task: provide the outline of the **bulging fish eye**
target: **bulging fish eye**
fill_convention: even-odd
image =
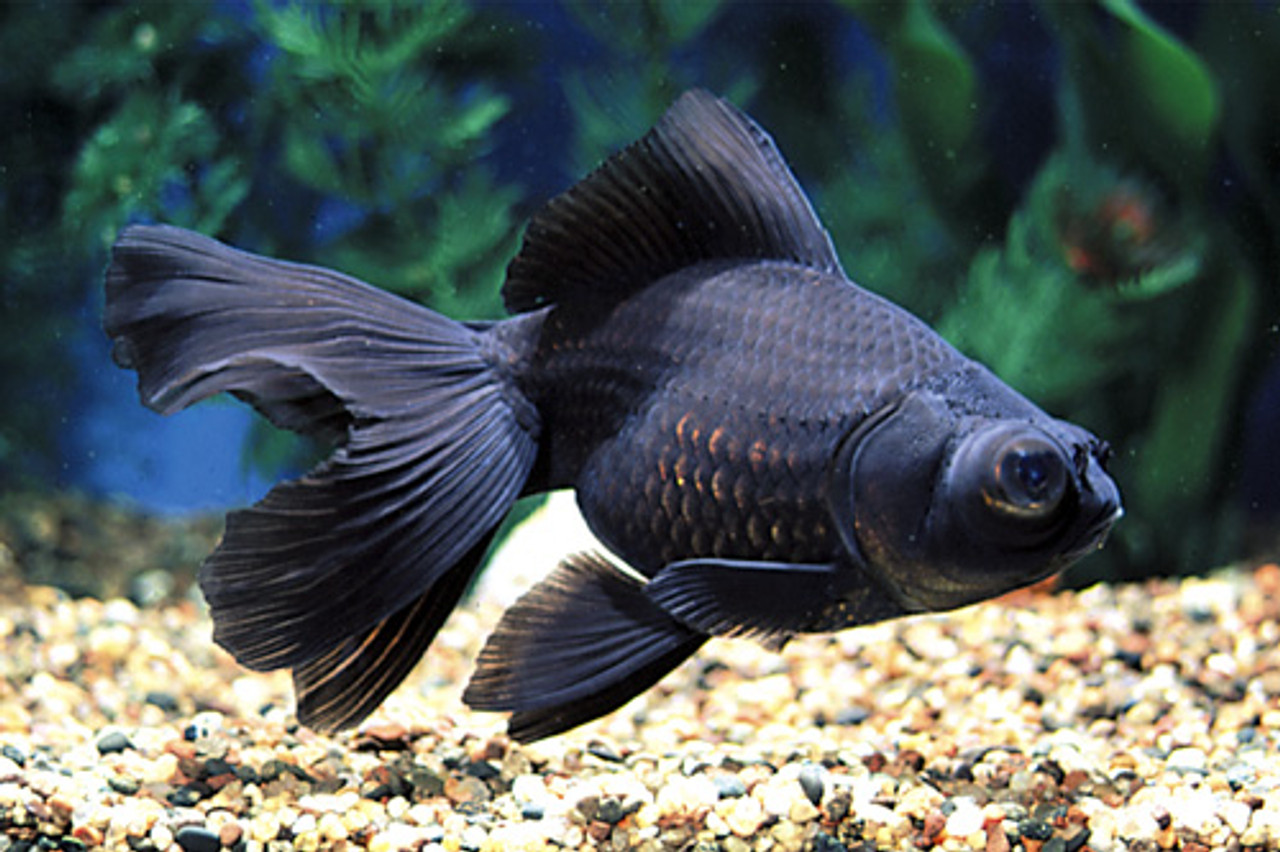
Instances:
[[[1049,517],[1057,510],[1067,492],[1068,474],[1065,462],[1057,446],[1044,439],[1032,436],[1012,438],[998,451],[988,481],[983,484],[982,493],[987,505],[995,511],[1009,516],[1031,520]]]
[[[1015,548],[1035,546],[1055,534],[1070,516],[1074,492],[1071,457],[1062,446],[1042,430],[1024,423],[995,423],[969,435],[958,448],[946,475],[945,488],[970,531],[988,541]]]

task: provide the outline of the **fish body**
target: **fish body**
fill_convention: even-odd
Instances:
[[[303,479],[279,485],[256,506],[229,515],[227,533],[200,573],[219,642],[251,669],[293,668],[301,721],[324,731],[350,726],[372,711],[416,663],[470,581],[502,517],[520,495],[572,487],[589,526],[610,552],[571,555],[508,610],[486,645],[463,699],[476,709],[510,711],[512,736],[525,741],[558,733],[608,712],[650,686],[714,635],[746,635],[778,648],[792,636],[961,606],[1043,578],[1098,546],[1120,513],[1120,495],[1105,470],[1106,446],[1080,427],[1050,417],[901,309],[849,282],[814,212],[766,133],[726,102],[698,90],[682,97],[654,129],[534,216],[502,291],[513,318],[495,323],[461,324],[331,271],[255,257],[177,228],[135,227],[122,234],[108,271],[106,324],[119,362],[138,371],[143,402],[165,413],[222,390],[243,398],[279,425],[334,440],[333,456]]]

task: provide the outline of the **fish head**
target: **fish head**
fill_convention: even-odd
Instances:
[[[847,549],[911,612],[947,610],[995,596],[1048,577],[1101,546],[1122,511],[1118,487],[1105,469],[1109,448],[1082,427],[1048,417],[1031,406],[1017,408],[1014,416],[979,415],[951,405],[940,395],[919,391],[855,429],[841,446],[832,469],[832,508]]]

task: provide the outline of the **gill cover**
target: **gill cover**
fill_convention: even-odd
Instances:
[[[1026,419],[988,417],[957,413],[935,394],[917,390],[895,406],[873,416],[847,438],[834,459],[832,491],[835,517],[852,520],[841,525],[844,542],[910,611],[953,609],[1035,581],[1062,568],[1078,548],[1081,480],[1072,452],[1047,429]]]

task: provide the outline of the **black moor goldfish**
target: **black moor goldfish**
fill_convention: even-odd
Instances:
[[[142,402],[166,414],[223,390],[248,402],[275,424],[333,441],[333,455],[306,476],[280,484],[255,506],[229,514],[224,539],[200,570],[217,642],[251,669],[292,668],[300,722],[325,732],[354,725],[377,707],[415,665],[473,578],[501,520],[520,496],[572,487],[587,523],[609,552],[570,556],[507,611],[485,646],[463,698],[474,709],[511,712],[510,733],[522,741],[556,734],[611,711],[652,685],[712,637],[742,634],[779,648],[793,634],[831,631],[908,614],[953,609],[1041,579],[1099,546],[1122,511],[1105,444],[1080,427],[1052,418],[904,311],[846,278],[829,237],[768,134],[726,101],[695,90],[682,96],[653,129],[533,216],[501,291],[512,318],[492,323],[460,323],[333,271],[257,257],[176,227],[134,225],[120,235],[108,270],[105,323],[118,363],[137,371]]]

